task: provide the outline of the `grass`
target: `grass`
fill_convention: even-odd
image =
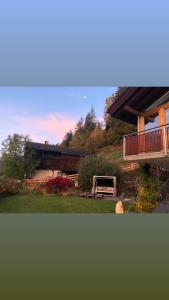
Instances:
[[[41,195],[28,194],[24,195],[19,195],[4,197],[0,197],[0,213],[114,213],[116,203],[108,200],[104,200],[88,199],[72,196],[61,197],[54,195]],[[125,208],[127,211],[128,205],[125,203]]]

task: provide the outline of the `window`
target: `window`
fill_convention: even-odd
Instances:
[[[167,108],[166,111],[166,124],[169,124],[169,108]]]
[[[149,116],[145,118],[145,130],[153,129],[154,128],[158,126],[159,126],[159,117],[158,113],[156,113],[154,114]]]

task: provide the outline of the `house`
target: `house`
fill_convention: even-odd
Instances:
[[[38,167],[37,167],[35,172],[34,179],[50,178],[55,177],[64,173],[65,174],[69,175],[77,173],[78,169],[78,164],[81,158],[86,157],[89,153],[85,151],[77,149],[69,148],[65,148],[53,145],[48,144],[48,142],[43,143],[27,142],[26,148],[27,146],[28,148],[33,150],[36,154],[39,161]]]
[[[131,162],[148,163],[161,166],[161,167],[169,169],[169,87],[131,87],[119,89],[112,104],[108,109],[108,113],[113,117],[137,126],[137,131],[123,137],[123,153],[124,161]]]

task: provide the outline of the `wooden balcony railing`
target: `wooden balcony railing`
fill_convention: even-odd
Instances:
[[[166,128],[167,140],[167,151],[169,151],[169,124]]]
[[[124,154],[125,158],[127,156],[143,154],[150,153],[160,152],[164,150],[169,149],[169,138],[168,140],[169,134],[169,127],[163,126],[152,129],[139,133],[135,133],[124,137]]]

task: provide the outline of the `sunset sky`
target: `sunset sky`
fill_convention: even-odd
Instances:
[[[2,141],[10,134],[17,133],[25,135],[25,134],[29,134],[32,140],[38,142],[43,142],[47,140],[51,143],[56,143],[61,141],[67,131],[74,130],[76,124],[80,117],[84,117],[90,110],[93,105],[98,119],[102,121],[106,96],[110,96],[115,92],[116,88],[114,87],[41,87],[0,87],[0,147]]]

